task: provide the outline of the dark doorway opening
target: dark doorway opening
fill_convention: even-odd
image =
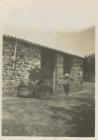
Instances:
[[[64,61],[63,62],[64,66],[63,73],[65,74],[66,73],[70,73],[72,62],[72,57],[69,55],[64,55]]]
[[[53,75],[54,65],[54,52],[51,50],[44,48],[43,50],[42,48],[41,59],[41,68],[46,70],[47,73],[46,76],[47,79],[52,79]]]

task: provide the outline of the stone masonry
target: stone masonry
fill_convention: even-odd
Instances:
[[[29,74],[29,70],[37,65],[40,67],[41,67],[41,57],[42,53],[41,53],[43,49],[42,50],[42,46],[37,45],[30,42],[12,37],[8,36],[3,36],[3,60],[2,77],[3,77],[2,81],[3,88],[2,86],[3,94],[4,95],[16,95],[16,91],[17,87],[20,83],[21,79],[22,80],[27,84],[29,79],[28,78]],[[71,59],[70,60],[70,72],[69,70],[70,78],[70,91],[76,90],[78,89],[79,91],[82,87],[83,79],[82,60],[84,59],[71,55],[67,54]],[[63,82],[62,78],[61,78],[64,72],[64,69],[67,65],[64,66],[64,58],[65,54],[61,52],[55,51],[56,55],[55,56],[56,61],[55,62],[55,81],[56,91],[62,90],[63,88]],[[53,79],[54,78],[50,79],[53,80]],[[47,49],[49,49],[48,47]],[[69,65],[69,62],[68,63]]]
[[[70,80],[70,86],[69,84],[70,88],[70,92],[71,91],[81,90],[83,85],[83,76],[82,63],[83,59],[73,56],[69,56],[71,57],[70,61],[71,61],[70,63],[71,67],[70,65],[70,70],[68,71]],[[61,53],[57,53],[57,57],[56,68],[56,89],[58,90],[62,90],[63,88],[63,81],[62,77],[64,73],[64,55]],[[66,66],[67,68],[67,65]]]
[[[3,87],[2,86],[3,93],[7,94],[16,94],[16,89],[22,79],[26,84],[28,82],[28,78],[29,72],[28,72],[30,69],[35,67],[35,65],[41,65],[40,53],[40,49],[37,47],[33,45],[23,42],[24,41],[17,40],[16,56],[14,56],[15,51],[16,39],[15,39],[8,37],[3,37],[3,71],[2,69],[3,77],[3,83],[2,81]]]
[[[63,64],[64,58],[62,54],[61,53],[57,53],[56,66],[56,90],[60,90],[64,87],[62,85],[63,81],[61,77],[63,76]]]

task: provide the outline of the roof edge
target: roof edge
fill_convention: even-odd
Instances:
[[[3,37],[6,37],[14,39],[25,42],[26,43],[37,46],[45,48],[50,49],[54,51],[56,51],[60,53],[71,55],[71,56],[83,59],[84,57],[76,55],[70,53],[64,52],[64,51],[53,48],[50,47],[42,44],[37,43],[30,41],[27,40],[22,38],[15,37],[11,35],[5,34],[3,34]]]

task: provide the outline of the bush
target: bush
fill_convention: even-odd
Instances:
[[[94,81],[95,77],[95,54],[90,54],[92,55],[85,56],[83,63],[83,66],[84,78],[85,81]]]

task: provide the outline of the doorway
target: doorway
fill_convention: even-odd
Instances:
[[[72,62],[72,57],[71,56],[66,54],[65,56],[64,54],[64,61],[63,62],[64,66],[63,73],[65,74],[66,73],[70,73]]]
[[[41,68],[46,70],[46,79],[51,81],[52,83],[54,69],[54,51],[46,48],[44,48],[43,50],[42,48],[41,57]]]

